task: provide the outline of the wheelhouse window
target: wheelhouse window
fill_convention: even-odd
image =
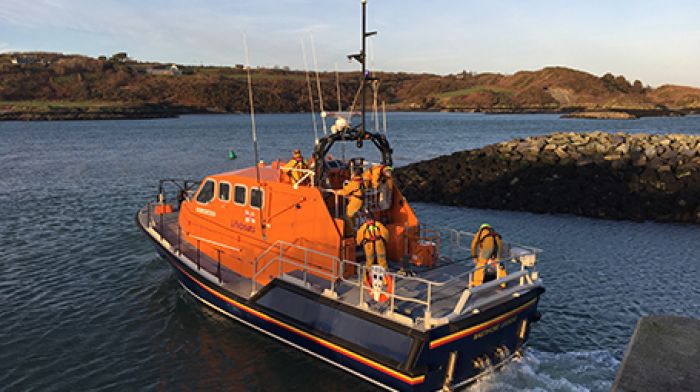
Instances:
[[[246,204],[247,189],[245,185],[235,185],[234,190],[234,202],[236,205],[240,205],[242,206]]]
[[[227,202],[230,201],[230,183],[220,182],[219,185],[219,200]]]
[[[250,207],[259,209],[262,207],[263,203],[263,192],[261,189],[257,188],[252,188],[250,194]]]
[[[215,182],[212,180],[207,180],[200,189],[198,194],[196,198],[197,202],[205,204],[210,202],[213,200],[214,196]]]

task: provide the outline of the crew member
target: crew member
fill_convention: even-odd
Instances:
[[[356,237],[357,244],[363,246],[365,253],[367,270],[370,270],[375,261],[386,270],[387,269],[386,250],[386,243],[389,238],[389,233],[387,229],[382,223],[369,217],[361,227],[358,230]]]
[[[373,202],[380,210],[385,210],[391,207],[391,192],[393,188],[392,170],[391,166],[379,165],[375,165],[363,173],[363,178],[365,187],[375,190]]]
[[[181,208],[182,203],[186,200],[187,200],[187,191],[184,189],[180,189],[177,194],[178,210],[182,209]]]
[[[506,276],[505,268],[501,265],[500,260],[503,246],[501,236],[488,224],[486,223],[481,225],[478,231],[474,237],[471,246],[471,256],[476,266],[476,269],[473,275],[473,286],[481,285],[484,281],[487,267],[492,266],[496,266],[496,280]]]
[[[308,164],[302,155],[299,149],[295,149],[293,152],[293,157],[288,163],[284,165],[284,169],[287,169],[286,173],[292,180],[294,184],[298,183],[305,173],[301,171],[309,168]]]
[[[363,203],[364,187],[362,178],[359,174],[354,174],[343,188],[334,192],[335,194],[348,197],[348,201],[346,209],[345,220],[345,231],[346,235],[352,235],[354,228],[354,218],[359,210],[363,207]]]
[[[393,186],[392,172],[393,170],[391,166],[381,165],[382,164],[373,166],[368,170],[363,173],[363,178],[366,187],[378,188],[382,184],[386,184],[390,190]]]

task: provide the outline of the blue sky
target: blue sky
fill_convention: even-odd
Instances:
[[[700,86],[700,1],[555,1],[369,0],[368,28],[379,30],[379,35],[372,39],[370,58],[374,69],[447,74],[462,71],[511,73],[525,69],[532,70],[553,65],[567,66],[600,75],[610,71],[655,86],[667,83]],[[332,70],[336,63],[341,70],[355,68],[345,60],[345,55],[359,50],[360,0],[205,0],[201,1],[163,0],[0,0],[0,51],[37,50],[87,54],[94,56],[122,51],[139,60],[173,61],[178,63],[231,65],[243,62],[242,33],[247,33],[252,65],[286,65],[302,69],[301,42],[313,31],[320,68]]]

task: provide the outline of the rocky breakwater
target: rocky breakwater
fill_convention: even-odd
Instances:
[[[700,136],[611,133],[596,131],[589,133],[559,133],[509,141],[416,163],[396,169],[396,180],[409,200],[483,208],[516,210],[543,213],[568,213],[599,218],[614,219],[647,220],[700,223]]]

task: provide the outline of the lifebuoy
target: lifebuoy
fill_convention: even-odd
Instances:
[[[393,293],[394,286],[392,277],[386,273],[386,270],[382,267],[378,265],[373,265],[371,269],[365,275],[365,283],[370,297],[376,301],[381,303],[386,301],[390,298],[390,294]]]

